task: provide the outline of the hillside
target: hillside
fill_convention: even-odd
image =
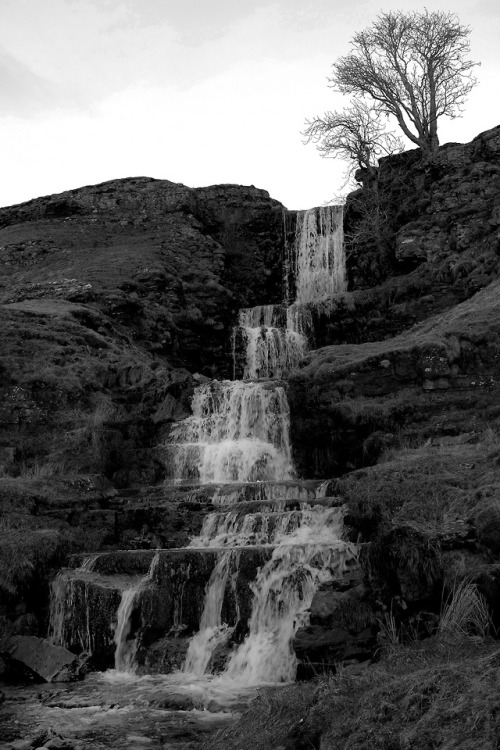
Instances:
[[[495,677],[500,614],[500,125],[464,145],[447,144],[432,167],[422,162],[416,150],[382,160],[378,175],[383,220],[374,228],[368,183],[348,197],[344,218],[349,291],[309,308],[314,333],[312,350],[282,380],[290,406],[292,452],[299,479],[323,486],[328,503],[345,506],[349,540],[361,544],[360,565],[345,590],[325,587],[314,594],[310,623],[297,632],[295,650],[304,652],[302,677],[310,677],[342,660],[337,676],[316,680],[314,690],[292,687],[280,697],[265,693],[238,725],[213,741],[224,748],[249,746],[259,715],[267,720],[255,747],[369,747],[392,748],[417,747],[418,726],[424,726],[426,738],[436,731],[436,711],[452,720],[451,695],[463,669],[481,697],[476,725],[470,710],[462,713],[463,741],[444,730],[436,747],[472,747],[472,726],[482,732],[476,746],[483,747],[498,732],[497,707],[487,696]],[[287,274],[284,247],[297,217],[260,188],[229,185],[195,189],[167,181],[141,177],[106,182],[0,210],[0,635],[46,635],[49,581],[72,553],[124,550],[144,552],[145,575],[156,548],[184,547],[198,531],[215,495],[165,484],[171,474],[168,441],[177,423],[189,415],[195,386],[233,376],[233,331],[240,308],[283,302],[283,283]],[[475,622],[442,631],[443,601],[465,580],[490,613],[483,629]],[[347,716],[344,734],[337,728],[337,712],[345,716],[345,690],[363,707],[362,728],[356,729],[354,708]],[[199,577],[196,598],[200,600],[206,581]],[[106,605],[115,609],[115,590]]]

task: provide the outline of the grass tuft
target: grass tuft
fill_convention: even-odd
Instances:
[[[479,636],[484,637],[492,631],[492,619],[484,597],[478,591],[476,585],[464,579],[452,588],[444,604],[438,630],[439,634],[446,634],[454,636]]]

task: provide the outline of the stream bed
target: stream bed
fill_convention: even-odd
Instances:
[[[0,748],[21,750],[47,745],[62,750],[106,750],[139,748],[154,750],[193,750],[199,747],[206,737],[234,719],[256,690],[234,690],[224,681],[202,679],[198,681],[181,674],[138,677],[112,671],[105,673],[92,673],[80,682],[23,686],[2,686],[4,699],[0,705]],[[22,745],[21,740],[30,741]]]

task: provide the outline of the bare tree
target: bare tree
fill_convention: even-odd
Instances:
[[[380,14],[372,26],[354,36],[350,53],[333,64],[333,74],[329,81],[331,87],[343,93],[369,98],[376,103],[379,111],[395,117],[403,133],[429,157],[436,153],[439,146],[437,131],[438,119],[444,115],[453,118],[461,115],[465,99],[477,81],[471,71],[478,64],[466,59],[470,48],[468,38],[471,28],[461,25],[456,15],[446,11],[423,12],[411,12],[393,11]]]
[[[374,180],[379,157],[402,151],[404,147],[402,140],[393,133],[385,131],[384,113],[377,107],[369,106],[360,100],[353,100],[350,107],[342,111],[325,112],[324,116],[305,121],[307,126],[303,133],[306,143],[313,142],[323,157],[342,158],[350,164],[347,174],[348,179],[357,168],[365,170]]]

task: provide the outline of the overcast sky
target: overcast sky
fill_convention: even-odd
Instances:
[[[255,184],[294,210],[327,203],[341,189],[344,164],[321,158],[313,145],[303,146],[301,135],[305,119],[343,105],[343,98],[326,87],[332,61],[348,52],[351,35],[369,25],[380,10],[424,8],[406,0],[207,0],[0,0],[0,205],[10,205],[35,197],[121,177],[145,175],[196,186],[220,183]],[[471,26],[471,58],[482,62],[478,72],[479,84],[470,96],[463,119],[441,122],[441,141],[465,141],[500,123],[500,2],[496,0],[426,0],[426,8],[456,11],[463,23]]]

